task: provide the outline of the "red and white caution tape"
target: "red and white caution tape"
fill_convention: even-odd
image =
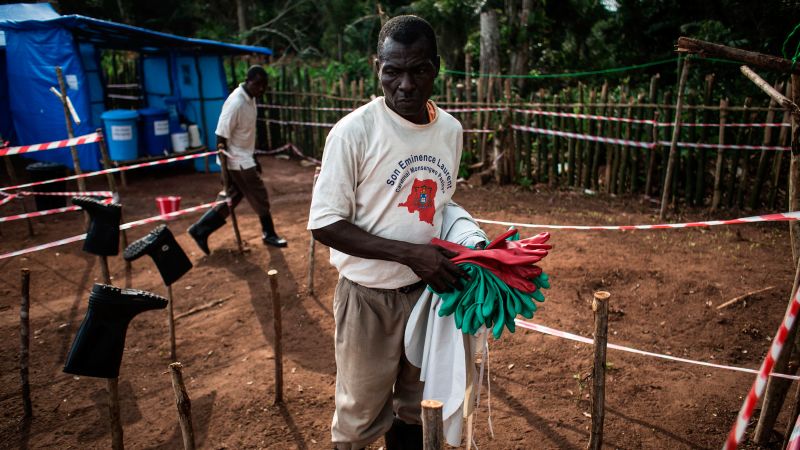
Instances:
[[[487,129],[464,129],[463,132],[465,133],[469,133],[482,134],[491,133],[495,132],[495,130]]]
[[[578,113],[572,113],[552,111],[534,110],[514,109],[513,112],[529,115],[534,115],[554,117],[558,117],[593,120],[617,122],[645,124],[652,125],[657,124],[654,120],[648,119],[640,119],[617,117],[604,116]]]
[[[302,106],[280,105],[258,105],[259,108],[267,109],[290,110],[297,110],[320,111],[327,111],[348,112],[353,111],[353,108],[339,107],[308,107]]]
[[[611,343],[607,343],[607,347],[613,349],[641,355],[679,362],[721,369],[741,372],[755,374],[759,373],[759,370],[735,366],[724,365],[689,359],[651,352]],[[519,327],[565,339],[590,344],[594,343],[593,339],[570,333],[558,330],[545,326],[519,319],[515,319],[515,324]],[[800,376],[777,373],[770,373],[769,376],[793,380],[800,380]]]
[[[222,203],[226,203],[226,200],[222,200],[204,204],[163,215],[154,216],[149,218],[127,223],[120,226],[120,230],[124,230],[143,225],[167,220],[171,218],[201,210],[210,208]],[[2,254],[0,254],[0,260],[60,246],[86,239],[86,233],[79,235],[70,237],[48,243],[38,245],[24,249]]]
[[[102,140],[102,135],[99,133],[91,133],[89,134],[69,139],[45,143],[21,146],[9,147],[0,149],[0,156],[4,156],[56,149],[92,143]]]
[[[65,207],[20,214],[9,216],[4,217],[0,217],[0,223],[13,221],[30,218],[45,216],[63,213],[73,211],[77,211],[81,209],[79,206],[65,206]],[[112,199],[109,198],[102,201],[107,204],[112,202]]]
[[[112,197],[113,193],[110,191],[88,191],[54,192],[41,192],[25,191],[21,191],[16,194],[27,196],[66,196],[70,197],[79,196],[102,197]]]
[[[336,124],[330,123],[313,122],[293,121],[288,121],[273,119],[264,119],[265,122],[270,123],[274,123],[282,125],[296,125],[301,126],[322,127],[331,128]]]
[[[733,144],[722,144],[724,145],[717,144],[701,143],[681,142],[677,142],[677,147],[703,148],[722,149],[732,149],[755,150],[782,151],[788,151],[792,148],[788,146],[773,146],[755,145]],[[672,144],[670,141],[660,141],[659,144],[668,147]]]
[[[298,147],[291,143],[288,143],[284,145],[275,149],[269,150],[257,150],[254,152],[258,155],[271,155],[276,154],[282,152],[286,150],[290,150],[298,156],[319,165],[322,164],[320,160],[304,154]]]
[[[513,124],[510,128],[517,130],[535,133],[569,138],[596,142],[645,148],[654,148],[657,144],[650,142],[645,142],[621,139],[590,135],[554,130],[518,125]]]
[[[92,177],[106,174],[126,171],[140,168],[166,164],[198,158],[209,156],[217,154],[217,151],[212,151],[201,153],[181,156],[151,161],[137,164],[106,169],[88,173],[79,174],[53,179],[22,184],[14,186],[4,187],[0,187],[0,191],[14,190],[24,188],[41,185],[64,181],[68,181],[76,179]]]
[[[572,225],[556,225],[540,224],[518,223],[485,219],[475,219],[476,222],[490,224],[529,228],[559,229],[576,230],[633,230],[666,229],[715,226],[720,225],[730,225],[761,222],[784,221],[800,220],[800,211],[786,212],[724,220],[718,220],[678,223],[657,224],[649,225],[593,225],[586,226]]]
[[[734,424],[723,447],[724,450],[735,450],[740,442],[746,430],[749,421],[758,402],[766,387],[768,376],[771,372],[776,361],[780,354],[792,326],[800,309],[800,289],[798,291],[788,306],[783,320],[774,338],[770,348],[754,382],[744,401]]]
[[[792,432],[790,436],[789,441],[787,445],[786,450],[800,450],[800,417],[799,415],[796,421]]]
[[[15,194],[7,194],[0,192],[0,194],[3,194],[3,196],[0,200],[0,206],[1,206],[13,200],[19,196]]]

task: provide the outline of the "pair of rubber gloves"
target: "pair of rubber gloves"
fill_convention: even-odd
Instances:
[[[443,300],[438,313],[441,318],[453,313],[456,326],[465,333],[474,334],[483,326],[491,329],[496,340],[500,337],[505,326],[512,334],[515,330],[514,319],[518,314],[530,320],[537,308],[534,301],[543,302],[545,298],[541,290],[549,288],[549,277],[535,264],[547,255],[552,246],[546,243],[549,239],[549,233],[541,233],[533,237],[520,240],[517,230],[511,229],[495,239],[481,251],[435,238],[431,242],[458,254],[450,260],[457,264],[469,274],[471,280],[463,280],[464,290],[436,294]]]

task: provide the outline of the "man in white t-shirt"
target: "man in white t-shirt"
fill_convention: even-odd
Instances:
[[[341,275],[334,295],[336,379],[335,411],[332,424],[332,441],[338,449],[361,449],[385,434],[387,449],[422,448],[420,408],[422,389],[418,370],[405,358],[403,338],[405,326],[412,308],[427,284],[440,293],[461,287],[460,280],[467,275],[447,258],[455,255],[428,242],[440,233],[443,209],[454,193],[462,148],[462,127],[458,121],[429,101],[439,68],[435,33],[427,22],[415,16],[399,16],[388,21],[380,31],[375,67],[385,94],[351,113],[335,125],[327,137],[320,175],[314,190],[308,226],[315,238],[332,249],[330,259]]]
[[[223,105],[215,132],[217,139],[217,148],[225,152],[227,159],[227,169],[229,176],[229,184],[228,191],[218,195],[218,199],[229,197],[233,208],[245,197],[259,217],[262,228],[262,241],[266,244],[278,247],[287,247],[287,242],[276,234],[271,214],[267,190],[261,178],[261,168],[255,156],[257,108],[256,99],[263,95],[267,84],[267,73],[261,66],[253,66],[248,69],[245,81],[230,94]],[[189,227],[188,232],[207,256],[210,252],[207,241],[210,235],[224,224],[229,212],[228,204],[220,204],[205,213],[198,222]]]

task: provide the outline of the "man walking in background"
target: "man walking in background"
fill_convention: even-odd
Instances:
[[[341,274],[334,297],[336,378],[335,409],[332,424],[332,441],[337,449],[360,449],[384,435],[387,449],[422,449],[420,370],[409,363],[404,352],[404,330],[413,307],[427,284],[442,293],[453,289],[466,274],[448,259],[456,254],[428,243],[440,234],[442,211],[455,191],[462,146],[462,127],[458,121],[429,101],[440,66],[435,33],[426,20],[413,16],[399,16],[388,21],[380,31],[375,66],[384,94],[338,121],[327,137],[320,174],[313,195],[308,226],[317,240],[331,247],[331,262]]]
[[[267,83],[267,74],[261,66],[253,66],[248,69],[245,82],[240,84],[228,97],[223,106],[215,133],[217,137],[217,148],[226,154],[229,183],[228,191],[218,195],[218,200],[227,196],[231,201],[231,207],[235,207],[244,197],[259,216],[262,229],[262,240],[265,244],[277,247],[286,247],[288,243],[277,235],[271,215],[267,190],[260,176],[262,168],[255,157],[256,126],[257,112],[256,99],[264,94]],[[207,256],[210,252],[208,245],[208,237],[223,225],[230,211],[227,204],[221,204],[211,209],[187,230],[199,247]]]

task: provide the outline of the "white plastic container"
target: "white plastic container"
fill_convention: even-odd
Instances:
[[[196,148],[202,146],[202,142],[200,134],[198,125],[194,124],[190,124],[188,127],[189,141],[189,148]]]
[[[189,146],[189,132],[180,132],[178,133],[172,133],[170,137],[172,143],[173,151],[177,153],[185,152]]]

